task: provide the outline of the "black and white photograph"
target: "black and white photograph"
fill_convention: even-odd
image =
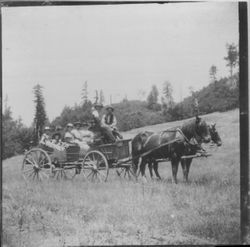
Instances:
[[[198,2],[118,4],[106,4],[63,5],[53,4],[30,6],[1,6],[2,94],[2,247],[47,247],[111,245],[213,245],[242,243],[241,229],[240,128],[240,84],[239,2]]]

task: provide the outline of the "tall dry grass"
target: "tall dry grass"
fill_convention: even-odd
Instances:
[[[194,160],[191,167],[189,184],[183,183],[182,172],[180,168],[178,176],[179,183],[176,185],[171,183],[171,167],[169,162],[159,164],[159,170],[163,178],[163,181],[134,182],[118,177],[113,169],[107,183],[91,183],[84,181],[84,177],[78,176],[74,181],[56,181],[52,180],[42,183],[35,183],[27,184],[21,177],[20,172],[22,156],[11,158],[3,162],[3,243],[7,246],[55,246],[82,245],[157,244],[228,244],[239,243],[240,212],[239,167],[239,125],[238,110],[225,113],[216,113],[205,116],[207,120],[217,122],[217,128],[223,140],[223,146],[217,149],[211,150],[213,157]],[[149,127],[144,129],[160,130],[178,123],[172,123]],[[133,135],[140,130],[132,130],[128,135]]]

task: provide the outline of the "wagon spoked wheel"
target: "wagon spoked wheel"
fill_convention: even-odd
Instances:
[[[22,174],[25,179],[30,181],[34,180],[41,181],[49,178],[52,174],[52,173],[54,166],[51,162],[50,155],[49,157],[48,153],[43,150],[39,148],[35,148],[30,150],[25,154],[22,166]]]
[[[97,181],[106,182],[108,177],[109,169],[108,162],[105,156],[99,151],[91,151],[87,153],[84,158],[82,164],[83,173],[86,179],[92,181]]]

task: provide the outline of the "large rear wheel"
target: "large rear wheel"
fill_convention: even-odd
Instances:
[[[49,179],[52,175],[54,166],[51,162],[50,156],[49,156],[47,152],[39,148],[34,148],[30,150],[25,154],[22,166],[22,174],[25,179],[26,180],[30,181],[34,180],[41,181],[45,179]]]
[[[82,163],[82,170],[84,175],[87,180],[94,181],[106,182],[108,177],[109,169],[108,162],[106,158],[100,151],[94,150],[93,151],[89,151],[85,156]]]

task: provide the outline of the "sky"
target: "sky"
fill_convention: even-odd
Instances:
[[[89,99],[94,101],[94,90],[103,90],[106,104],[110,104],[110,95],[112,95],[112,103],[118,102],[124,98],[145,100],[154,83],[161,92],[164,81],[168,81],[172,84],[174,100],[177,102],[189,95],[189,87],[198,90],[210,83],[209,70],[212,65],[216,65],[218,70],[217,78],[229,75],[229,70],[224,59],[226,55],[226,43],[233,43],[238,44],[238,2],[204,2],[200,3],[162,4],[99,6],[59,6],[2,8],[3,99],[8,98],[7,104],[11,107],[14,118],[21,117],[25,125],[29,126],[32,122],[35,110],[32,88],[38,83],[43,86],[47,115],[51,121],[60,114],[65,105],[72,106],[81,102],[81,92],[84,82],[88,81]]]

